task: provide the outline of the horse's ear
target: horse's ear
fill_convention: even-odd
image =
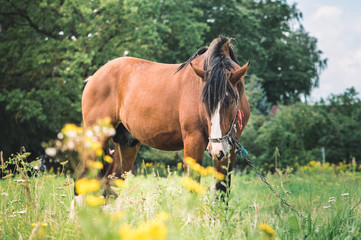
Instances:
[[[198,68],[191,63],[190,64],[194,72],[200,77],[204,80],[205,74],[206,72],[203,70]]]
[[[232,72],[232,75],[230,77],[230,81],[233,83],[235,83],[239,81],[242,77],[246,75],[249,64],[250,66],[250,61],[247,62],[247,63],[238,70],[234,72]]]

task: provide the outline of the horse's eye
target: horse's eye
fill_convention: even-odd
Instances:
[[[233,106],[235,102],[234,99],[233,100],[232,98],[228,100],[228,103],[229,107]]]

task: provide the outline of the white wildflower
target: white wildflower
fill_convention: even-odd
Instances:
[[[69,150],[73,150],[75,146],[74,142],[72,141],[68,141],[66,147],[67,145],[67,149]]]
[[[64,138],[64,134],[60,132],[57,134],[58,139],[62,140]]]
[[[26,212],[26,210],[22,210],[22,211],[15,212],[12,214],[25,214]]]
[[[52,147],[48,147],[50,148],[46,148],[45,151],[46,155],[50,156],[51,157],[55,156],[56,154],[56,149]]]
[[[328,203],[329,202],[330,203],[331,202],[335,202],[336,201],[335,197],[329,197]]]
[[[27,182],[25,181],[27,180],[20,179],[18,180],[14,180],[14,182],[23,183]]]
[[[77,135],[78,134],[74,131],[67,131],[66,134],[67,137],[71,138],[75,138]]]
[[[92,138],[94,136],[93,131],[92,131],[88,129],[85,133],[86,136],[90,138]]]

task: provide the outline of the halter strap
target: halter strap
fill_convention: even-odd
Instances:
[[[223,136],[219,138],[210,138],[210,137],[208,138],[210,142],[217,143],[227,140],[231,140],[230,139],[232,136],[232,132],[233,134],[234,127],[236,120],[238,117],[238,115],[239,107],[237,106],[235,115],[233,119],[232,123],[229,130],[226,135]]]

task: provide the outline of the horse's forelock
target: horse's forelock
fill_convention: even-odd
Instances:
[[[227,78],[227,71],[231,71],[235,69],[231,60],[231,59],[235,62],[233,58],[236,60],[230,41],[232,39],[222,36],[212,41],[204,61],[204,70],[208,70],[210,72],[208,76],[207,80],[202,92],[202,99],[206,107],[207,111],[210,116],[214,113],[218,105],[219,104],[223,105],[225,98],[227,94],[231,97],[235,99],[237,95],[234,91],[229,82]],[[226,53],[227,49],[230,55],[229,58]]]

